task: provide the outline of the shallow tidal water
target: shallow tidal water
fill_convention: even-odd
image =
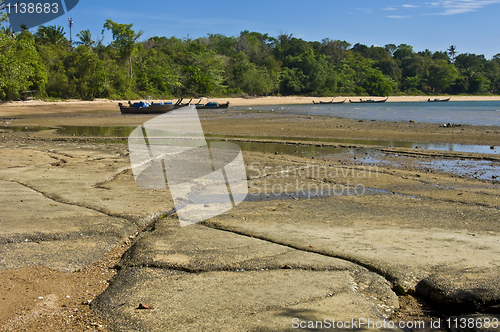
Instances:
[[[237,136],[236,138],[252,140],[253,139],[268,139],[276,141],[288,141],[327,142],[345,144],[373,145],[373,148],[337,147],[290,144],[251,142],[235,142],[244,151],[249,151],[316,158],[333,159],[339,154],[365,154],[365,157],[356,159],[358,163],[369,165],[390,166],[401,167],[396,163],[384,160],[385,154],[376,147],[397,147],[419,149],[490,154],[500,154],[500,148],[480,145],[445,144],[433,143],[352,139],[336,139],[289,137],[263,137]],[[489,161],[450,159],[442,159],[416,161],[414,165],[420,168],[441,172],[451,173],[461,176],[471,177],[483,180],[494,180],[500,177],[500,163]],[[95,126],[64,126],[58,128],[59,134],[70,136],[97,137],[128,137],[136,127],[128,126],[103,127]],[[51,129],[44,127],[4,127],[5,130],[20,131],[37,131]],[[206,135],[208,141],[218,141],[222,139],[231,137],[220,135]],[[326,105],[315,105],[321,107]]]
[[[274,112],[280,114],[292,114],[326,116],[362,120],[397,121],[403,121],[407,122],[411,120],[423,123],[435,123],[444,124],[451,123],[455,124],[486,125],[500,126],[500,101],[453,101],[453,96],[451,101],[440,103],[433,103],[425,102],[426,98],[423,97],[423,102],[394,102],[367,104],[352,104],[347,102],[343,104],[326,104],[292,105],[254,106],[249,107],[245,106],[233,107],[231,109],[240,111],[257,112]]]

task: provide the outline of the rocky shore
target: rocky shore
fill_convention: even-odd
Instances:
[[[221,140],[285,144],[300,150],[307,146],[348,148],[354,151],[328,155],[290,154],[256,148],[243,151],[248,179],[248,198],[232,210],[198,224],[180,228],[169,191],[137,188],[130,166],[126,138],[60,134],[54,126],[138,126],[153,117],[143,116],[121,116],[116,109],[82,106],[46,107],[38,113],[39,108],[1,108],[0,143],[0,253],[0,324],[2,330],[149,331],[217,330],[286,331],[318,324],[342,323],[344,329],[459,331],[464,320],[473,331],[493,327],[500,317],[500,294],[499,185],[496,178],[483,179],[420,167],[423,161],[451,160],[499,162],[499,155],[372,146],[390,162],[367,164],[359,161],[372,152],[360,152],[366,144],[326,142],[328,138],[452,143],[500,146],[498,127],[466,126],[446,128],[431,124],[355,120],[230,111],[201,113],[203,130]],[[309,140],[323,137],[323,143]]]

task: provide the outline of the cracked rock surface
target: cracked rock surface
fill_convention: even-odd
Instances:
[[[397,296],[391,289],[391,285],[382,277],[360,266],[344,260],[304,251],[237,234],[212,229],[202,225],[196,225],[180,228],[173,216],[158,220],[150,232],[143,232],[121,262],[122,270],[105,292],[94,301],[93,308],[118,330],[134,329],[147,331],[200,329],[205,330],[238,330],[248,328],[273,331],[289,329],[294,318],[308,321],[329,318],[347,321],[361,317],[375,321],[386,320],[399,305]],[[149,312],[137,309],[138,301],[146,303],[155,309]]]
[[[117,258],[117,274],[89,307],[108,322],[111,331],[249,330],[270,331],[293,330],[294,318],[303,321],[369,319],[373,321],[390,320],[401,305],[397,295],[410,294],[425,297],[435,310],[443,309],[449,317],[497,317],[500,297],[496,281],[500,264],[498,183],[393,167],[382,167],[369,171],[357,165],[256,152],[244,152],[250,196],[234,209],[202,223],[181,228],[175,214],[167,214],[174,207],[168,191],[141,189],[135,184],[125,143],[105,143],[54,137],[54,132],[42,132],[33,137],[14,133],[0,147],[0,201],[2,208],[0,219],[0,269],[5,271],[42,264],[61,271],[73,272],[92,265],[120,241],[134,240],[129,250]],[[276,186],[284,188],[291,183],[300,187],[328,185],[338,188],[361,185],[371,190],[362,195],[303,196],[293,194],[276,197],[261,191]],[[314,173],[283,175],[284,167],[307,167],[339,175],[335,177]]]

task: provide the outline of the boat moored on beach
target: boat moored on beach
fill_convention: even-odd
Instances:
[[[430,99],[428,99],[428,102],[448,102],[451,98],[450,96],[448,99],[444,99],[436,98],[432,100]]]
[[[331,101],[327,102],[321,101],[317,102],[313,101],[313,104],[341,104],[345,103],[346,99],[345,99],[342,101],[333,101],[333,98]]]
[[[388,96],[386,99],[380,100],[368,99],[366,100],[360,99],[360,101],[355,101],[349,100],[350,103],[383,103],[387,101],[388,100]]]
[[[175,104],[170,102],[166,102],[152,103],[142,101],[134,103],[128,102],[128,106],[126,106],[121,103],[117,104],[119,105],[121,114],[160,114],[168,112],[180,107],[188,105],[190,103],[184,104],[181,103],[183,99],[181,97]]]
[[[229,107],[229,101],[223,104],[220,104],[216,102],[209,102],[205,104],[196,103],[196,109],[225,109]]]

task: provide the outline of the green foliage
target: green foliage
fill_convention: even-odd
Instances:
[[[432,93],[436,93],[437,92],[441,93],[446,91],[455,81],[458,77],[458,72],[456,68],[445,60],[438,60],[433,61],[430,67],[429,74],[427,79],[427,83],[430,88]]]
[[[368,94],[374,96],[389,96],[392,91],[395,84],[391,79],[384,75],[379,71],[375,71],[368,76],[363,86],[363,87]]]
[[[143,31],[136,33],[132,30],[133,24],[120,24],[107,19],[104,25],[105,29],[111,30],[113,38],[112,46],[114,46],[118,51],[122,59],[128,60],[129,64],[129,70],[130,80],[133,76],[132,65],[132,55],[133,55],[137,45],[136,44],[137,40],[143,35]]]
[[[175,66],[172,62],[169,57],[163,56],[161,52],[156,49],[151,49],[138,57],[135,67],[136,77],[136,88],[142,95],[165,96],[173,96],[177,94],[182,87],[181,83],[179,81],[180,78],[175,71]]]
[[[296,68],[291,69],[287,67],[281,72],[280,83],[280,94],[299,94],[304,88],[302,82],[305,81],[306,77],[301,71]]]
[[[39,94],[44,91],[48,76],[46,68],[35,46],[33,36],[27,31],[17,34],[15,39],[8,41],[10,38],[3,30],[0,34],[0,39],[4,43],[0,49],[0,100],[15,100],[21,98],[21,92],[29,90],[36,90]]]
[[[79,32],[76,36],[81,40],[79,41],[74,42],[75,45],[84,45],[88,47],[89,48],[93,47],[95,44],[96,43],[92,38],[90,30],[84,30]]]
[[[68,40],[64,37],[65,33],[63,27],[59,26],[46,26],[40,25],[35,35],[35,41],[39,44],[46,44],[59,45],[70,46]]]

